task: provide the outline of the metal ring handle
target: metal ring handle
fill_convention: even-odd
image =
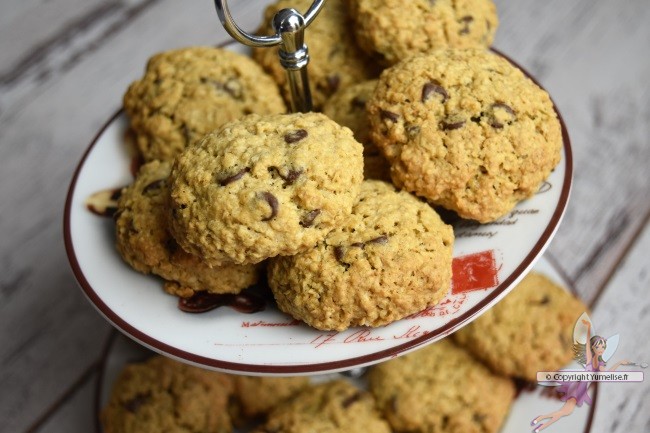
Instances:
[[[286,69],[288,81],[291,92],[291,98],[292,112],[307,112],[312,110],[312,103],[306,67],[309,61],[308,49],[304,42],[304,29],[311,24],[323,7],[326,0],[315,0],[306,12],[304,16],[294,9],[283,9],[274,16],[273,25],[276,34],[269,36],[252,35],[244,31],[235,23],[226,0],[214,0],[217,13],[224,28],[234,39],[243,44],[253,47],[271,47],[280,44],[279,53],[281,65]]]

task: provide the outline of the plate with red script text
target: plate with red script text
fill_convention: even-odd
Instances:
[[[508,214],[495,222],[484,224],[460,219],[453,224],[455,237],[452,284],[448,296],[437,305],[386,326],[378,328],[354,328],[341,332],[327,332],[316,330],[280,312],[271,299],[266,301],[261,312],[245,313],[233,308],[223,307],[201,314],[189,314],[178,309],[178,299],[162,292],[162,280],[135,272],[122,261],[115,248],[114,224],[111,218],[101,218],[88,209],[87,199],[100,191],[116,191],[132,182],[132,155],[127,142],[128,120],[123,112],[117,112],[106,124],[91,143],[78,166],[71,183],[65,207],[64,228],[66,249],[74,273],[84,293],[100,313],[119,330],[148,348],[181,361],[217,370],[250,374],[289,375],[340,371],[384,361],[445,337],[475,318],[499,301],[530,269],[545,249],[556,231],[567,204],[572,174],[572,155],[566,128],[560,117],[564,142],[561,161],[533,197],[521,202]]]
[[[103,355],[100,373],[97,378],[95,410],[96,418],[98,422],[97,431],[101,433],[102,429],[99,423],[99,413],[108,404],[112,387],[122,370],[129,364],[142,362],[152,356],[152,352],[114,332],[109,338]],[[554,388],[550,387],[537,386],[531,383],[517,382],[517,394],[511,405],[507,416],[500,428],[499,433],[518,433],[524,431],[533,431],[529,425],[531,420],[540,414],[556,410],[564,403],[559,400]],[[588,433],[591,429],[593,417],[595,413],[598,394],[598,384],[594,383],[590,392],[592,404],[578,408],[569,416],[562,419],[557,425],[557,429],[549,429],[549,431],[567,431],[577,433]],[[571,285],[554,261],[548,259],[544,256],[536,264],[533,270],[544,275],[562,287],[576,294]],[[345,378],[362,389],[366,388],[365,380],[355,371],[352,378],[347,374],[343,375],[333,374],[311,376],[312,383],[336,379]],[[236,429],[234,433],[243,433],[249,429]]]

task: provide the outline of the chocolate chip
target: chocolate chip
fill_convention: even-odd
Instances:
[[[341,260],[343,259],[345,254],[345,250],[344,247],[340,246],[336,246],[334,249],[334,253],[335,257],[340,263],[345,263]]]
[[[187,144],[190,144],[192,140],[192,134],[190,129],[186,124],[182,124],[181,128],[184,139]]]
[[[223,85],[223,89],[230,95],[235,99],[242,99],[242,86],[240,82],[236,78],[231,78]]]
[[[420,132],[421,129],[420,126],[416,125],[408,125],[405,127],[407,134],[410,136],[408,137],[413,137],[417,136]]]
[[[550,299],[546,294],[539,302],[540,305],[544,305],[549,303],[550,301]]]
[[[459,34],[467,34],[470,32],[469,25],[473,22],[474,18],[471,16],[465,16],[461,18],[460,18],[459,22],[463,24],[464,24],[464,26],[459,32]]]
[[[241,313],[250,314],[264,310],[266,303],[262,297],[255,293],[248,291],[243,291],[238,294],[216,294],[202,291],[196,293],[188,298],[179,298],[178,307],[182,311],[190,313],[203,313],[224,306],[230,307]]]
[[[365,109],[366,107],[366,103],[367,101],[359,96],[355,96],[351,101],[351,106],[355,108]]]
[[[390,410],[394,413],[396,413],[398,409],[398,399],[397,395],[393,395],[390,399],[389,402]]]
[[[340,76],[337,74],[333,75],[331,75],[326,78],[329,91],[333,93],[337,91],[340,85]]]
[[[449,97],[447,92],[440,84],[440,83],[435,80],[427,83],[423,86],[421,99],[423,103],[430,99],[434,95],[438,95],[442,97],[442,101],[443,103],[447,101]]]
[[[304,129],[300,129],[298,130],[287,133],[284,137],[285,142],[288,144],[292,144],[297,142],[307,137],[308,136],[308,132]]]
[[[124,408],[128,411],[132,413],[136,413],[141,406],[146,403],[150,400],[150,394],[137,394],[137,395],[123,404]]]
[[[349,245],[352,247],[365,248],[366,243],[364,242],[356,242]]]
[[[118,216],[118,210],[117,203],[121,195],[122,188],[103,190],[93,194],[86,199],[85,203],[88,210],[94,214],[104,217],[111,217],[116,220]]]
[[[179,247],[179,246],[175,239],[170,237],[164,242],[164,246],[167,251],[168,251],[170,255],[172,255],[178,251]]]
[[[368,244],[379,244],[383,245],[387,243],[388,243],[389,238],[387,237],[389,236],[383,235],[376,238],[370,240],[365,243]]]
[[[474,413],[472,418],[474,422],[478,423],[482,423],[487,417],[486,415],[477,413]]]
[[[261,197],[268,203],[271,208],[271,215],[266,218],[262,219],[262,221],[269,221],[276,217],[278,212],[279,204],[278,200],[277,199],[274,195],[269,192],[263,192],[262,194],[261,192]]]
[[[441,122],[440,123],[440,128],[444,131],[454,130],[459,129],[463,127],[465,123],[465,120],[446,120]]]
[[[516,112],[508,105],[504,103],[499,102],[492,104],[492,109],[493,113],[491,117],[490,124],[493,128],[500,129],[504,127],[504,124],[500,121],[496,119],[495,110],[503,110],[509,115],[511,119],[510,121],[514,120],[516,116]]]
[[[164,184],[165,183],[165,179],[161,179],[154,181],[145,186],[142,191],[142,194],[146,194],[150,192],[155,190],[159,190]]]
[[[385,110],[381,110],[380,115],[382,119],[385,119],[390,120],[393,122],[397,122],[400,117],[399,115],[393,112]]]
[[[250,168],[249,167],[245,167],[235,174],[231,176],[225,178],[219,181],[220,186],[225,186],[233,182],[240,180],[245,174],[250,172]]]
[[[320,209],[316,209],[309,212],[306,215],[305,214],[300,222],[301,226],[306,228],[312,226],[317,216],[320,215],[321,211]]]
[[[346,409],[356,402],[360,400],[363,396],[364,395],[360,392],[355,392],[355,393],[346,398],[342,403],[342,408]]]
[[[228,79],[225,83],[223,83],[212,78],[205,77],[201,77],[199,81],[203,84],[207,84],[211,86],[218,91],[226,93],[235,99],[242,99],[242,86],[240,82],[236,78],[232,78]]]

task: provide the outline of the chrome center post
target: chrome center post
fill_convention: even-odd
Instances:
[[[309,62],[309,55],[307,46],[304,41],[304,31],[311,24],[323,7],[326,0],[315,0],[307,11],[304,16],[292,8],[280,10],[274,17],[272,23],[275,34],[268,36],[260,36],[247,33],[238,26],[232,16],[226,0],[214,0],[217,13],[224,28],[234,39],[243,44],[252,47],[271,47],[279,45],[279,59],[280,63],[286,71],[291,94],[291,108],[293,112],[308,112],[312,110],[312,101],[307,70],[307,66]]]

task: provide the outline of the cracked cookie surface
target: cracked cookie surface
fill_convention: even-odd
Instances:
[[[319,14],[305,31],[305,42],[309,49],[310,61],[308,67],[314,110],[320,109],[330,96],[338,90],[352,84],[378,76],[379,71],[355,43],[354,38],[350,33],[351,20],[344,0],[328,0]],[[253,50],[253,56],[276,81],[282,87],[286,100],[290,101],[290,93],[285,70],[278,61],[278,48],[258,48]],[[257,33],[262,34],[274,34],[270,26],[274,15],[283,8],[294,8],[304,14],[312,4],[312,0],[280,0],[267,8],[263,20],[265,24]]]
[[[147,433],[170,432],[199,433],[230,433],[233,429],[228,410],[229,397],[233,391],[232,379],[227,375],[194,367],[160,356],[154,356],[146,362],[128,365],[124,368],[113,387],[109,402],[100,415],[104,433]]]
[[[251,113],[264,114],[284,113],[286,109],[275,82],[249,57],[220,48],[204,47],[191,47],[156,54],[148,62],[144,76],[130,85],[124,97],[124,107],[136,136],[136,144],[145,161],[158,160],[171,160],[188,145],[225,123]]]
[[[496,375],[461,348],[446,340],[440,340],[416,351],[398,358],[371,367],[368,376],[369,389],[376,399],[380,410],[396,433],[493,433],[497,432],[506,416],[515,392],[514,384],[511,380]]]
[[[354,28],[358,43],[367,52],[386,64],[391,65],[414,55],[448,47],[460,48],[489,47],[493,40],[498,24],[496,8],[492,0],[411,0],[407,1],[397,0],[350,0],[350,10],[356,24]]]
[[[279,308],[313,327],[323,330],[343,330],[353,326],[381,326],[417,312],[440,301],[450,289],[452,252],[454,237],[452,228],[444,223],[432,208],[407,192],[396,192],[392,185],[378,181],[365,181],[351,214],[318,245],[294,256],[276,258],[268,265],[268,279]]]
[[[560,161],[562,144],[561,126],[549,95],[504,58],[482,50],[442,50],[431,54],[416,56],[383,72],[368,106],[371,126],[371,138],[380,148],[391,164],[391,176],[396,185],[457,213],[461,217],[484,222],[492,221],[506,214],[520,201],[536,193],[541,183]]]
[[[499,374],[522,378],[535,383],[537,371],[554,371],[564,367],[572,360],[572,342],[573,328],[580,315],[588,309],[582,302],[543,275],[532,271],[500,302],[476,320],[453,335],[454,340]]]
[[[339,125],[321,113],[297,114],[262,116],[252,115],[224,126],[189,148],[177,158],[170,177],[171,197],[171,230],[178,242],[188,251],[195,253],[214,265],[229,261],[237,263],[257,263],[267,258],[279,255],[291,255],[312,247],[349,215],[358,194],[363,175],[362,145],[355,140],[350,130]]]
[[[116,224],[116,247],[123,258],[134,270],[146,274],[153,273],[167,280],[165,288],[168,292],[183,297],[190,297],[197,291],[206,291],[212,293],[236,293],[256,283],[259,276],[257,266],[228,264],[218,267],[210,267],[197,256],[186,252],[177,243],[168,230],[167,215],[169,208],[169,189],[167,181],[171,170],[171,163],[164,161],[153,161],[141,167],[133,184],[122,191],[115,216]]]

